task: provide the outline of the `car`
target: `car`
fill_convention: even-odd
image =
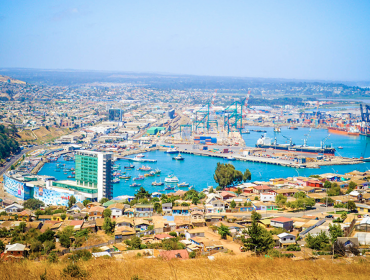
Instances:
[[[327,218],[333,219],[335,217],[332,215],[328,215],[324,217]]]
[[[363,217],[361,215],[357,215],[358,219],[359,218]]]

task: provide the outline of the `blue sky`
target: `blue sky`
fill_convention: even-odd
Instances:
[[[228,76],[338,80],[370,80],[370,1],[299,1],[220,1],[214,0],[158,1],[91,1],[15,1],[0,1],[0,67],[44,68],[49,69],[115,70],[119,71]]]

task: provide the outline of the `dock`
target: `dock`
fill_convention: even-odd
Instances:
[[[243,156],[232,154],[218,154],[207,151],[203,151],[185,150],[179,149],[179,152],[185,154],[190,154],[202,156],[216,157],[228,160],[227,159],[232,156],[235,160],[252,162],[269,164],[274,165],[286,166],[290,167],[299,168],[304,168],[307,166],[304,164],[298,164],[292,161],[285,160],[273,158],[269,158],[253,156]]]

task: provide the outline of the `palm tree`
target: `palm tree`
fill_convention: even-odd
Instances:
[[[221,239],[227,239],[228,234],[230,237],[231,235],[231,234],[228,226],[226,226],[221,223],[220,227],[218,227],[218,234],[222,235],[221,236]]]

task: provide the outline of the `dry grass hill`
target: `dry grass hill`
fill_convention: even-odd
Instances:
[[[38,144],[44,143],[45,142],[54,140],[60,137],[69,133],[70,133],[69,129],[64,128],[60,128],[50,127],[47,129],[44,127],[39,127],[41,128],[32,131],[30,130],[23,130],[17,134],[21,137],[17,139],[16,140],[20,142],[30,141],[34,141]]]
[[[368,261],[357,261],[349,262],[342,260],[296,261],[288,259],[275,259],[240,256],[234,256],[227,254],[227,255],[216,257],[215,261],[211,261],[206,258],[202,258],[186,260],[179,260],[165,261],[158,259],[152,259],[138,258],[124,259],[120,261],[112,259],[99,259],[87,261],[81,261],[77,262],[78,267],[89,274],[82,279],[118,279],[122,280],[143,279],[182,279],[186,280],[195,279],[207,279],[211,280],[228,279],[238,280],[245,279],[323,279],[369,279],[370,271],[370,267]],[[30,279],[76,279],[63,275],[63,269],[67,267],[68,262],[60,262],[56,264],[50,264],[46,262],[39,262],[26,261],[18,263],[0,263],[1,279],[15,279],[19,280]],[[45,278],[40,276],[46,272]]]
[[[26,84],[26,82],[11,78],[11,77],[0,75],[0,82],[9,82],[10,80],[10,83],[22,84]]]

